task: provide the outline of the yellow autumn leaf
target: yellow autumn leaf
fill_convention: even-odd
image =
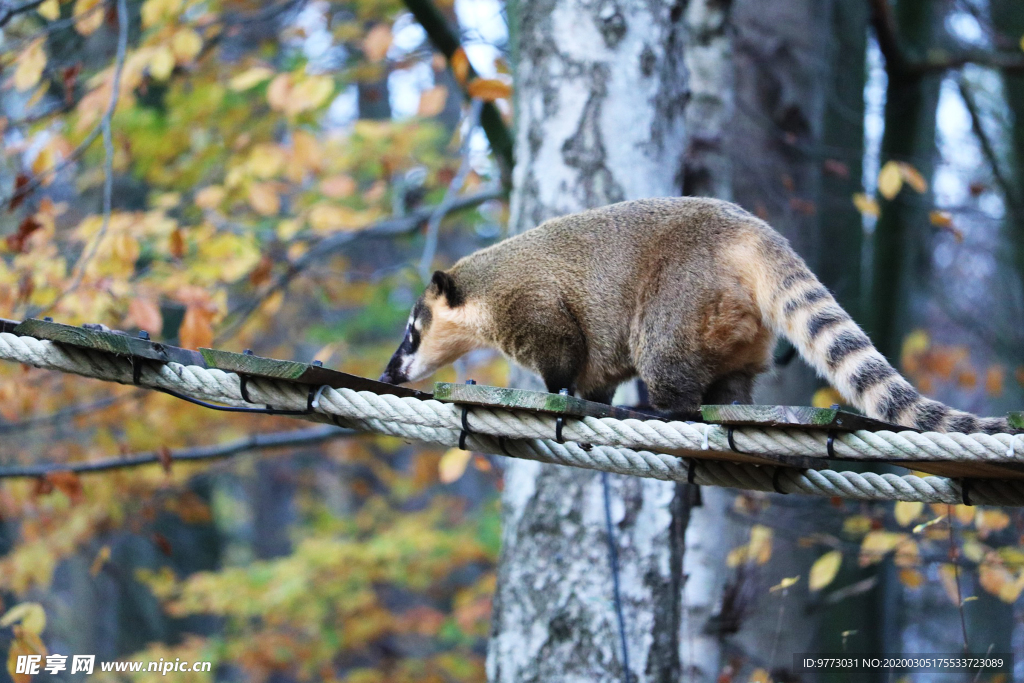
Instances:
[[[276,233],[279,239],[285,242],[290,241],[298,232],[301,229],[302,225],[301,221],[294,219],[286,219],[279,222],[277,228]]]
[[[772,683],[772,679],[770,674],[765,668],[758,668],[753,671],[749,680],[749,683]]]
[[[941,522],[946,519],[946,515],[941,515],[937,517],[925,522],[918,524],[912,529],[912,533],[916,534],[932,526]]]
[[[220,206],[226,195],[224,187],[214,185],[203,188],[197,192],[194,200],[195,204],[201,208],[209,210],[215,209]]]
[[[90,35],[96,31],[102,24],[104,19],[104,12],[97,8],[104,0],[76,0],[73,12],[73,15],[76,20],[75,27],[77,31],[83,35]]]
[[[878,202],[873,198],[864,193],[857,193],[852,196],[853,203],[861,214],[878,218],[880,214],[880,208]]]
[[[202,49],[203,45],[202,39],[196,31],[190,28],[182,28],[175,33],[171,41],[171,49],[176,59],[179,63],[184,62],[188,62],[194,59]]]
[[[323,105],[334,92],[334,82],[330,76],[310,76],[297,83],[291,90],[285,108],[286,114],[293,115],[315,109]]]
[[[844,400],[837,390],[831,387],[824,387],[817,390],[813,395],[811,401],[811,405],[816,408],[823,409],[829,409],[833,405],[841,404]]]
[[[953,605],[960,605],[959,590],[957,580],[957,571],[955,566],[951,564],[942,564],[939,568],[939,578],[944,590]]]
[[[1022,36],[1019,42],[1019,46],[1021,47],[1022,51],[1024,51],[1024,36]]]
[[[894,161],[888,161],[881,169],[878,176],[878,192],[885,198],[889,200],[893,199],[899,192],[902,187],[904,178],[901,172],[899,163]]]
[[[24,631],[39,636],[46,627],[46,618],[45,611],[41,604],[34,602],[25,602],[14,606],[5,613],[0,619],[0,629],[19,623]]]
[[[811,591],[818,591],[830,584],[835,578],[841,566],[842,560],[842,553],[838,550],[833,550],[824,554],[815,561],[810,570],[809,575],[809,587]]]
[[[727,567],[732,568],[736,568],[747,561],[749,548],[749,544],[744,544],[733,549],[727,554],[726,563]]]
[[[278,75],[271,80],[267,90],[267,96],[268,102],[272,109],[283,111],[288,107],[290,96],[292,89],[292,74],[284,73]]]
[[[247,196],[248,202],[252,208],[260,214],[266,216],[272,216],[277,214],[280,209],[280,197],[273,183],[251,183],[249,187]]]
[[[314,206],[308,215],[308,222],[315,232],[323,234],[340,230],[349,230],[361,228],[365,224],[365,220],[361,218],[360,214],[346,207],[338,206],[322,203]]]
[[[90,575],[94,577],[97,576],[109,560],[111,555],[111,549],[109,545],[104,545],[97,554],[90,568]]]
[[[165,20],[175,20],[183,9],[183,0],[146,0],[142,6],[141,12],[142,24],[144,28],[149,28]]]
[[[895,519],[899,525],[905,527],[909,525],[919,517],[924,509],[924,502],[915,502],[899,501],[895,503],[894,511]]]
[[[417,114],[422,117],[431,117],[437,115],[443,110],[447,100],[448,94],[448,90],[443,84],[421,91]]]
[[[997,509],[979,509],[975,514],[974,524],[983,537],[990,533],[1000,531],[1006,528],[1010,522],[1009,516],[1001,510]]]
[[[257,66],[246,70],[232,78],[229,82],[229,88],[234,91],[243,91],[254,87],[270,79],[274,75],[274,71],[269,68],[261,66]]]
[[[463,475],[472,456],[472,452],[456,448],[452,448],[445,452],[440,459],[438,466],[439,480],[443,483],[452,483],[458,480]]]
[[[40,16],[50,21],[56,21],[60,16],[60,8],[58,0],[46,0],[36,9]]]
[[[904,182],[917,192],[922,194],[927,192],[928,184],[922,174],[914,167],[910,164],[905,162],[897,162],[897,166]]]
[[[784,578],[777,584],[769,589],[770,594],[771,593],[783,591],[796,584],[799,580],[800,576],[788,577]]]
[[[24,52],[19,55],[13,79],[15,88],[21,91],[25,91],[35,86],[39,81],[45,68],[47,61],[43,37],[31,42]]]
[[[165,46],[159,46],[153,52],[149,62],[149,72],[152,77],[159,81],[166,80],[172,73],[175,63],[174,55],[169,47]]]
[[[871,518],[863,515],[852,515],[844,520],[843,525],[843,529],[845,533],[858,536],[867,534],[871,529],[873,524]]]
[[[371,28],[364,39],[362,44],[363,52],[369,62],[374,63],[382,61],[385,57],[392,42],[392,34],[391,27],[386,24],[380,23]]]
[[[258,178],[266,179],[276,176],[283,166],[285,161],[284,152],[275,144],[260,144],[253,148],[246,162],[246,167],[252,175]]]
[[[863,540],[860,551],[860,566],[866,566],[878,562],[887,554],[896,548],[907,536],[906,534],[876,530],[868,533]]]
[[[773,540],[773,531],[770,527],[754,524],[751,529],[751,533],[748,558],[757,564],[762,565],[766,564],[770,559],[772,554]]]

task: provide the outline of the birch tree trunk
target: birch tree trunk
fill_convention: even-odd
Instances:
[[[487,665],[489,681],[672,681],[680,679],[679,638],[681,618],[683,535],[688,516],[687,487],[642,478],[610,477],[611,513],[618,549],[630,676],[625,676],[606,537],[601,474],[510,459],[507,464],[503,502],[504,532]],[[683,63],[683,5],[664,0],[522,0],[509,6],[516,74],[516,160],[510,227],[513,234],[531,228],[548,218],[622,200],[680,194],[685,136],[684,113],[687,80]]]

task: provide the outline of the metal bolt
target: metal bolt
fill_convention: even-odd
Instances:
[[[254,355],[252,350],[250,349],[245,349],[243,352],[244,355]]]
[[[150,336],[148,332],[144,330],[140,330],[138,335],[139,339],[150,341]]]
[[[312,366],[317,367],[321,367],[323,366],[323,362],[315,358],[312,362]]]
[[[478,383],[475,380],[471,379],[467,379],[466,382],[467,385],[474,385]]]
[[[48,316],[43,319],[46,322],[53,322],[53,318]]]

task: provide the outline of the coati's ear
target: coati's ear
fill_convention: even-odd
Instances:
[[[460,306],[464,301],[464,296],[458,287],[453,277],[449,273],[439,270],[434,272],[432,279],[431,284],[436,287],[439,294],[444,296],[449,307],[454,308]]]

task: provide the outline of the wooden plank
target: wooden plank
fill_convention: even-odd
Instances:
[[[742,405],[707,405],[700,408],[705,422],[725,425],[780,428],[793,427],[804,427],[838,431],[854,431],[858,430],[879,431],[915,431],[910,428],[885,422],[835,408],[824,409],[800,406]]]
[[[0,318],[0,333],[13,333],[14,329],[20,324],[20,322],[6,319]]]
[[[48,320],[29,319],[18,324],[13,330],[14,334],[48,340],[77,347],[110,353],[117,355],[161,362],[175,362],[185,365],[207,366],[198,352],[131,336],[124,332],[89,329],[56,323]]]
[[[357,391],[369,391],[374,393],[427,399],[432,397],[429,393],[389,384],[341,372],[320,366],[293,361],[272,359],[246,353],[242,354],[203,348],[199,350],[209,366],[247,376],[290,381],[315,386],[326,385],[335,388],[345,388]]]
[[[816,457],[745,453],[732,451],[719,451],[688,449],[663,449],[662,452],[687,458],[692,458],[700,460],[725,461],[748,464],[783,466],[800,469],[808,469],[821,470],[829,467],[829,461],[824,457],[816,458]]]
[[[581,399],[573,396],[536,391],[477,385],[437,382],[434,389],[434,398],[438,401],[510,410],[526,410],[558,415],[577,417],[610,417],[618,419],[652,419],[652,415]]]
[[[1019,480],[1024,479],[1024,463],[995,463],[960,461],[891,461],[891,463],[905,468],[955,479],[962,478],[982,479]]]

